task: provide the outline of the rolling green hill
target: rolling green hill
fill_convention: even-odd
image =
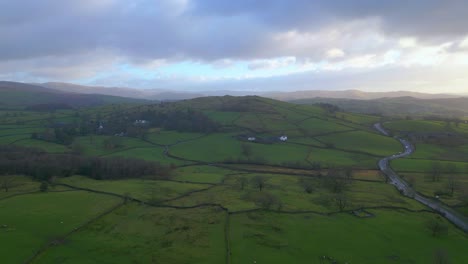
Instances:
[[[451,117],[463,117],[468,116],[468,98],[464,97],[456,98],[426,99],[419,99],[411,97],[400,97],[396,98],[384,98],[368,100],[345,99],[339,98],[321,98],[301,99],[290,101],[296,103],[303,104],[329,103],[339,107],[345,111],[368,114],[374,114],[388,116],[428,116]]]
[[[377,166],[379,159],[403,151],[398,139],[381,135],[372,128],[381,117],[334,111],[326,106],[294,104],[256,96],[235,97],[223,96],[199,98],[174,102],[126,105],[121,104],[79,108],[72,111],[60,109],[55,112],[0,110],[0,247],[6,249],[2,256],[7,263],[283,263],[431,263],[435,254],[443,254],[456,263],[461,263],[468,258],[466,234],[438,214],[413,199],[404,196],[386,181]],[[420,192],[431,197],[437,192],[441,201],[468,216],[463,186],[467,184],[466,146],[459,143],[455,153],[446,154],[455,148],[430,142],[416,143],[415,159],[408,158],[392,161],[392,166]],[[394,134],[418,136],[420,132],[460,134],[457,139],[465,136],[466,125],[423,120],[392,120],[382,124]],[[431,164],[439,160],[442,169],[439,182],[427,181]],[[458,185],[450,195],[447,179],[455,179]],[[61,93],[49,90],[45,97]],[[18,94],[29,90],[17,89]],[[287,136],[287,140],[280,140],[280,136]]]
[[[0,81],[0,108],[5,109],[11,108],[16,109],[40,105],[50,104],[58,106],[59,105],[67,105],[71,107],[78,107],[97,106],[107,104],[130,103],[138,103],[149,102],[145,100],[132,99],[121,97],[105,95],[87,94],[80,94],[61,91],[40,86],[21,83]]]

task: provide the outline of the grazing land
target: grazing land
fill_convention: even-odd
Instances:
[[[466,233],[426,206],[399,193],[379,170],[378,160],[404,151],[398,139],[382,135],[372,127],[382,117],[341,112],[328,105],[297,105],[254,96],[242,97],[225,96],[200,98],[169,103],[108,104],[42,112],[18,107],[0,111],[0,245],[5,253],[1,262],[10,263],[382,263],[431,263],[441,254],[456,264],[468,259],[468,238]],[[409,139],[416,147],[412,156],[391,161],[391,167],[419,193],[438,200],[468,216],[468,127],[462,122],[435,120],[399,120],[388,120],[382,124],[394,135]]]

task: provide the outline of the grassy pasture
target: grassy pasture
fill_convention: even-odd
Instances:
[[[210,118],[220,124],[224,126],[228,126],[233,125],[234,121],[241,116],[239,112],[219,111],[204,111],[205,114]]]
[[[446,127],[446,122],[440,121],[418,120],[399,120],[397,121],[390,121],[384,123],[384,127],[389,129],[393,131],[397,131],[399,132],[403,131],[424,132],[441,132],[446,131],[447,125]]]
[[[142,140],[141,139],[125,137],[103,136],[98,136],[94,135],[90,136],[77,137],[74,142],[75,143],[80,145],[83,149],[83,153],[90,156],[100,156],[116,152],[123,151],[130,148],[149,147],[153,147],[153,145]],[[119,146],[115,147],[111,149],[104,146],[105,141],[110,139],[113,138],[119,141]]]
[[[58,144],[41,140],[32,139],[28,138],[29,139],[18,140],[13,143],[16,145],[27,147],[38,148],[51,153],[60,153],[69,152],[70,150],[69,148],[63,145]]]
[[[2,182],[3,178],[1,177],[8,177],[8,181],[10,182],[10,186],[8,192],[3,189],[4,188],[0,189],[0,199],[13,195],[24,193],[33,192],[39,191],[39,187],[40,183],[36,181],[33,181],[31,178],[19,175],[1,175],[0,178],[0,182]]]
[[[4,136],[19,135],[29,135],[29,138],[33,132],[40,132],[44,131],[44,128],[40,127],[17,126],[16,126],[15,127],[7,128],[0,127],[0,137]]]
[[[320,147],[325,147],[326,145],[322,142],[313,137],[291,137],[293,138],[288,138],[288,142],[294,143],[303,144],[311,146]]]
[[[107,157],[119,157],[139,159],[158,162],[165,165],[171,165],[169,164],[180,165],[186,164],[189,162],[182,161],[168,157],[163,154],[165,148],[157,146],[150,146],[152,147],[147,147],[133,148],[115,152],[109,155],[104,156]]]
[[[357,153],[348,152],[332,149],[315,148],[311,148],[311,151],[308,156],[307,160],[311,162],[317,162],[321,163],[325,167],[334,166],[345,167],[352,166],[356,168],[365,169],[372,169],[377,168],[377,163],[379,158]]]
[[[116,180],[96,180],[80,176],[74,176],[70,177],[59,179],[59,183],[68,184],[77,187],[125,195],[141,200],[153,202],[157,202],[168,199],[175,198],[189,192],[206,188],[207,186],[203,184],[186,183],[182,183],[171,181],[164,181],[140,179]]]
[[[442,146],[433,144],[421,143],[417,143],[415,148],[415,152],[411,156],[411,158],[428,159],[446,160],[461,161],[466,160],[466,157],[468,157],[468,144],[461,145],[453,147]]]
[[[195,139],[200,137],[204,135],[203,134],[197,133],[185,133],[173,131],[161,131],[158,133],[152,133],[148,135],[148,140],[154,143],[162,145],[170,145],[178,143],[184,141]]]
[[[464,195],[463,191],[463,187],[468,187],[468,177],[464,174],[456,174],[454,175],[442,174],[439,181],[432,181],[429,173],[402,173],[401,175],[404,179],[412,184],[414,189],[419,192],[425,195],[431,197],[435,197],[437,194],[435,193],[444,193],[439,195],[440,200],[447,204],[451,206],[462,204],[464,202],[460,197]],[[451,193],[451,187],[449,184],[449,177],[453,177],[455,183],[453,196]]]
[[[338,211],[339,209],[332,200],[334,195],[324,188],[322,182],[319,178],[309,177],[308,179],[314,185],[312,193],[306,193],[298,181],[303,177],[297,176],[277,175],[261,174],[261,175],[267,179],[265,188],[261,192],[249,182],[253,177],[260,174],[242,174],[243,175],[232,175],[226,178],[223,185],[215,187],[205,191],[194,193],[189,196],[169,202],[173,205],[186,206],[192,206],[197,204],[213,202],[222,205],[232,211],[246,210],[258,208],[262,207],[256,203],[256,198],[263,193],[268,193],[277,197],[281,204],[279,210],[290,211],[316,211],[325,213]],[[418,210],[424,208],[422,205],[408,198],[400,197],[399,193],[391,186],[382,182],[380,183],[354,181],[352,185],[347,188],[346,195],[349,197],[347,210],[364,207],[387,206],[395,206]],[[239,182],[240,177],[245,177],[248,181],[244,188],[242,189]],[[277,205],[274,205],[271,209],[278,210]]]
[[[23,134],[21,135],[4,136],[0,136],[0,144],[2,145],[6,145],[14,143],[14,142],[24,140],[32,138],[30,134]]]
[[[392,138],[376,134],[363,131],[354,131],[350,132],[333,134],[325,136],[317,137],[320,140],[329,144],[333,144],[337,148],[358,151],[366,152],[374,155],[385,156],[391,155],[399,152],[403,150],[403,148],[400,143],[396,140]]]
[[[432,263],[435,250],[440,249],[446,251],[453,263],[463,263],[468,257],[466,249],[466,236],[449,224],[449,235],[441,238],[431,236],[424,223],[435,215],[427,213],[411,213],[402,211],[386,210],[370,210],[376,217],[366,218],[360,218],[347,214],[338,214],[330,216],[325,216],[313,214],[300,214],[296,215],[261,212],[232,215],[230,224],[232,255],[232,263],[330,263],[328,256],[341,263]],[[328,257],[324,262],[319,259],[323,256]]]
[[[35,263],[178,263],[224,263],[225,257],[224,225],[225,213],[213,208],[202,208],[186,210],[179,210],[163,208],[153,208],[129,204],[100,219],[96,222],[67,238],[67,243],[52,248],[39,257]]]
[[[201,166],[194,166],[177,168],[173,173],[173,180],[183,181],[203,183],[209,183],[216,184],[221,183],[226,175],[234,173],[232,171],[227,169],[210,166],[199,165]]]
[[[380,118],[380,117],[362,114],[352,113],[340,112],[335,115],[341,120],[345,120],[345,121],[357,124],[364,125],[372,125],[375,123],[379,122]]]
[[[0,243],[2,246],[2,263],[22,263],[44,244],[49,241],[67,233],[95,216],[117,204],[121,200],[111,197],[85,192],[71,191],[73,192],[56,192],[31,194],[23,195],[4,200],[0,200],[0,225],[7,226],[0,228]]]
[[[439,162],[442,167],[442,172],[447,172],[446,170],[448,164],[454,165],[461,172],[467,170],[468,166],[468,162],[445,161],[441,161],[422,159],[402,158],[404,159],[398,159],[391,161],[391,165],[394,170],[398,172],[430,172],[434,162]]]
[[[300,127],[304,129],[309,136],[313,136],[331,133],[344,131],[351,130],[351,128],[340,125],[334,122],[324,120],[315,118],[311,118],[311,119],[304,120],[304,121],[300,123]]]
[[[241,142],[234,138],[234,134],[226,134],[216,133],[218,134],[213,134],[191,141],[184,142],[171,147],[170,149],[170,153],[176,156],[194,160],[198,160],[208,162],[219,162],[229,158],[235,158],[241,156]]]

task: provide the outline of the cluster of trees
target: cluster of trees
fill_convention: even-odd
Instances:
[[[162,109],[156,108],[141,110],[136,109],[133,113],[118,114],[114,114],[110,116],[105,125],[105,132],[115,134],[113,133],[127,132],[129,135],[133,133],[141,134],[145,127],[160,127],[169,130],[175,130],[181,132],[189,132],[210,133],[218,131],[220,129],[220,125],[211,119],[202,112],[191,109],[184,109],[164,108]],[[134,120],[143,120],[147,121],[146,125],[136,125]]]
[[[11,175],[18,174],[27,175],[39,180],[49,180],[53,177],[58,176],[65,177],[77,174],[90,177],[96,179],[112,179],[137,178],[150,175],[160,178],[169,178],[172,167],[163,166],[158,163],[135,159],[129,159],[117,157],[109,158],[86,157],[68,154],[50,154],[36,149],[13,146],[0,146],[0,175]]]
[[[52,129],[48,129],[45,131],[41,133],[37,133],[37,132],[32,133],[31,138],[34,139],[44,140],[49,142],[53,142],[59,144],[68,145],[72,143],[74,139],[74,137],[78,135],[77,131],[74,127],[70,125],[71,126],[65,126],[60,128],[58,127]]]
[[[73,107],[67,104],[63,103],[47,103],[43,104],[39,104],[33,105],[26,107],[26,110],[37,111],[47,111],[47,112],[59,110],[64,109],[73,109]]]
[[[328,103],[318,103],[315,105],[317,105],[323,109],[328,113],[333,114],[337,112],[342,111],[338,106]]]

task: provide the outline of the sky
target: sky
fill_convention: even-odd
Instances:
[[[111,0],[0,0],[0,80],[27,82],[67,82],[86,85],[184,90],[185,91],[214,90],[264,91],[329,90],[359,89],[365,91],[387,91],[404,90],[437,93],[468,93],[468,1],[464,0],[400,0],[386,1],[364,0]]]

